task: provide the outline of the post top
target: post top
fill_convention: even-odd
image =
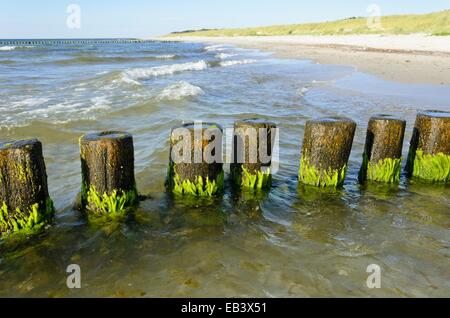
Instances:
[[[234,127],[244,126],[257,126],[272,127],[276,127],[276,125],[274,122],[270,121],[260,118],[250,118],[246,119],[240,120],[235,121]]]
[[[435,110],[424,110],[426,111],[421,111],[417,114],[420,116],[435,118],[450,118],[450,113],[449,111]]]
[[[394,121],[398,121],[404,123],[406,123],[406,120],[402,119],[399,117],[395,115],[391,114],[376,114],[369,119],[372,120],[379,120]]]
[[[0,150],[14,149],[18,149],[23,148],[27,146],[33,146],[37,144],[40,144],[40,141],[37,139],[25,139],[27,140],[22,140],[10,141],[0,142]]]
[[[332,116],[328,117],[324,117],[307,121],[307,123],[313,124],[334,125],[339,125],[344,123],[349,124],[356,125],[356,123],[351,119],[347,117],[341,116]]]
[[[173,127],[172,131],[176,130],[177,129],[184,128],[190,130],[200,129],[204,130],[209,129],[218,129],[223,132],[223,128],[219,124],[211,122],[188,122],[177,126]]]
[[[86,134],[81,137],[81,141],[95,141],[112,139],[117,140],[123,139],[132,138],[132,135],[126,132],[118,131],[104,131],[102,132],[94,132]]]

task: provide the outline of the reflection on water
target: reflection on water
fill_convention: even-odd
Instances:
[[[404,152],[405,158],[416,110],[431,107],[445,109],[450,93],[448,88],[403,84],[393,95],[390,83],[353,72],[352,68],[318,65],[303,61],[274,60],[261,53],[229,47],[205,47],[199,44],[144,43],[131,46],[119,45],[47,47],[36,49],[1,51],[0,58],[0,140],[36,137],[43,141],[51,195],[58,210],[54,225],[45,233],[27,242],[0,242],[0,296],[62,297],[99,296],[127,297],[240,296],[247,297],[356,296],[448,296],[450,290],[449,245],[450,209],[450,190],[448,185],[429,185],[403,179],[399,187],[374,184],[358,185],[357,176],[362,156],[367,121],[372,114],[392,112],[408,121]],[[227,128],[236,120],[256,116],[276,121],[280,129],[280,167],[269,193],[242,193],[228,186],[224,195],[218,198],[181,200],[165,193],[164,184],[168,161],[168,138],[171,127],[185,120],[215,121]],[[80,187],[80,168],[77,137],[90,130],[127,130],[135,136],[136,174],[139,191],[149,196],[125,222],[112,224],[91,224],[71,207]],[[311,117],[345,115],[355,120],[358,125],[349,166],[349,174],[343,190],[323,190],[298,185],[296,179],[305,121]],[[66,288],[66,267],[74,262],[82,267],[82,287],[79,291]],[[366,287],[367,267],[377,263],[382,269],[382,289],[372,291]]]

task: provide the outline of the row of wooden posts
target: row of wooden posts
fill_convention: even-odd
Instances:
[[[82,174],[81,208],[93,216],[121,216],[138,201],[134,172],[134,152],[132,135],[122,132],[102,132],[84,135],[80,139],[80,147]],[[55,211],[48,192],[47,178],[41,143],[35,139],[0,143],[0,235],[18,232],[28,233],[48,223]],[[307,121],[305,130],[299,174],[299,182],[320,187],[341,187],[344,181],[357,123],[341,116]],[[406,168],[407,176],[430,181],[450,182],[450,112],[436,111],[424,111],[417,115]],[[363,162],[360,174],[360,181],[398,182],[400,177],[403,143],[406,121],[390,115],[373,116],[369,121]],[[212,196],[221,192],[224,186],[223,162],[174,163],[171,156],[166,186],[172,192],[179,195]],[[246,190],[256,191],[270,187],[270,163],[246,161],[255,149],[254,145],[242,143],[240,147],[246,158],[243,162],[231,164],[231,177],[236,184]],[[266,129],[269,135],[276,124],[259,119],[250,119],[235,122],[234,134],[245,138],[247,128]],[[193,143],[196,144],[196,124],[184,124],[176,128],[185,128],[190,132]],[[180,140],[174,136],[175,128],[171,132],[170,145],[171,150]],[[222,130],[218,124],[203,124],[202,129],[214,128]],[[269,136],[267,147],[272,149],[273,136]],[[200,144],[204,149],[210,141],[201,139]],[[234,142],[234,148],[239,146]]]

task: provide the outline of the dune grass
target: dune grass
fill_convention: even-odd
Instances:
[[[213,29],[191,30],[171,33],[171,35],[182,36],[205,36],[209,37],[220,36],[264,36],[287,35],[343,35],[366,34],[410,34],[421,33],[430,35],[443,36],[450,35],[450,9],[444,11],[419,15],[401,15],[385,16],[381,18],[381,29],[373,28],[369,28],[367,24],[367,18],[363,17],[356,17],[330,22],[271,26],[233,29]]]

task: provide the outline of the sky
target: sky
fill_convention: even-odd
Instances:
[[[419,13],[426,13],[450,9],[450,0],[347,0],[343,1],[329,0],[210,0],[98,0],[0,0],[0,38],[86,38],[109,37],[147,37],[161,35],[176,31],[189,29],[242,27],[283,24],[330,21],[355,16],[368,16],[367,9],[369,5],[375,4],[379,6],[382,15]]]

